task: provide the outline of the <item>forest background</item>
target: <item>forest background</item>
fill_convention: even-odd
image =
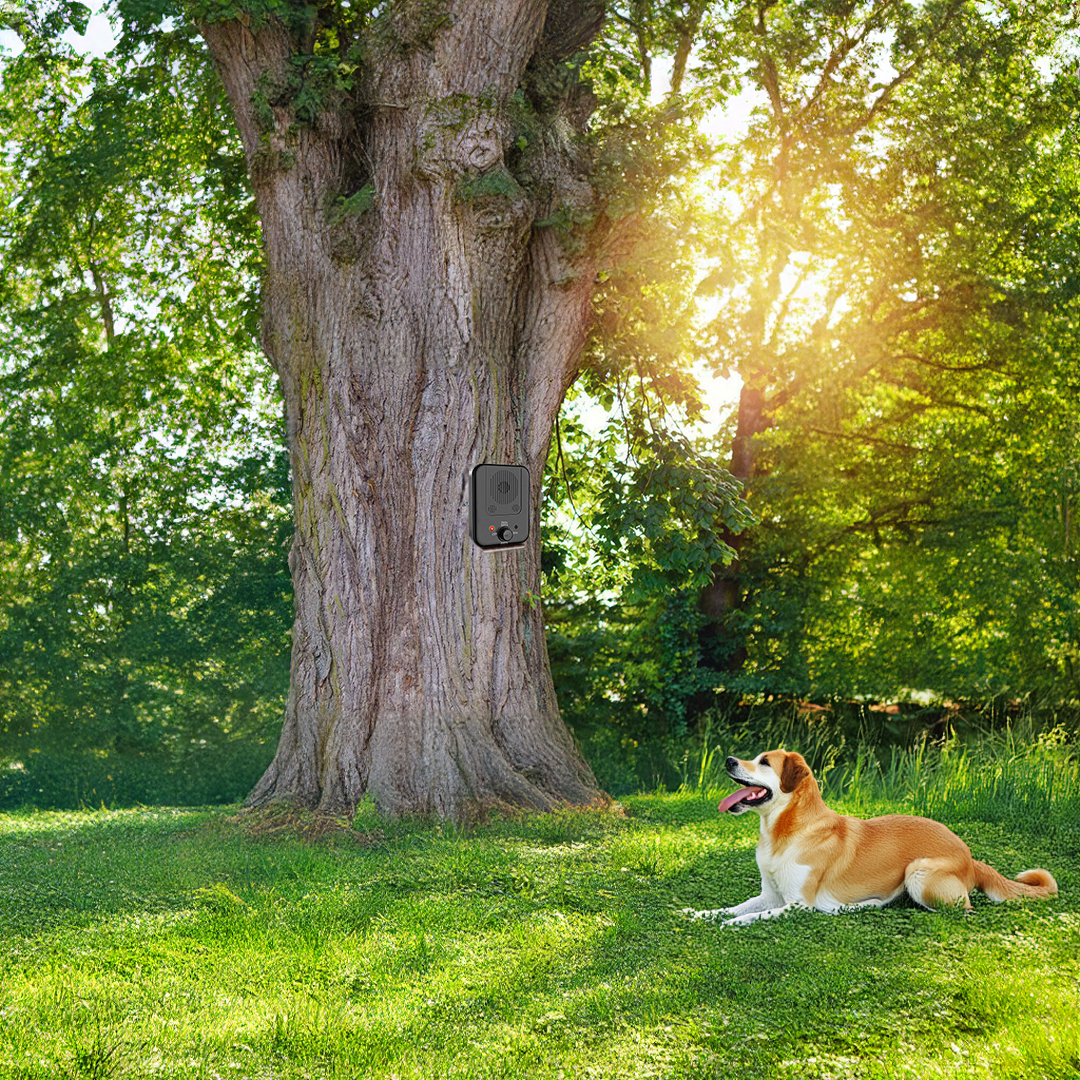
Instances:
[[[1071,3],[870,2],[612,3],[601,39],[573,64],[598,100],[594,136],[611,173],[609,209],[636,222],[624,254],[600,275],[587,357],[562,412],[544,483],[542,597],[550,653],[561,709],[606,791],[677,785],[738,733],[786,729],[792,744],[832,755],[1012,729],[1075,740],[1080,714],[1078,398],[1080,11]],[[258,348],[260,238],[241,148],[200,36],[169,0],[118,0],[109,47],[90,51],[83,38],[90,9],[65,0],[32,7],[4,4],[0,129],[0,807],[229,802],[246,795],[273,755],[289,679],[291,493],[278,390]],[[589,225],[569,212],[546,223],[572,244],[588,242]],[[326,59],[313,55],[296,88],[316,86]],[[712,389],[717,378],[739,397],[724,407]],[[347,200],[327,213],[363,213]]]

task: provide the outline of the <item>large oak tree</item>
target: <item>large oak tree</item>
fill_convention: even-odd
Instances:
[[[602,795],[559,716],[547,658],[539,594],[539,546],[536,537],[522,550],[482,551],[469,540],[466,478],[478,462],[510,462],[530,468],[534,510],[556,415],[577,366],[588,323],[598,247],[568,242],[573,221],[602,215],[583,138],[589,103],[574,62],[601,26],[603,4],[562,0],[458,0],[362,6],[285,3],[204,6],[194,13],[223,80],[246,151],[265,247],[262,342],[283,386],[294,487],[295,535],[290,560],[296,595],[291,686],[278,755],[250,798],[257,804],[284,797],[327,811],[345,811],[370,794],[382,811],[451,814],[478,800],[540,808],[594,802]]]

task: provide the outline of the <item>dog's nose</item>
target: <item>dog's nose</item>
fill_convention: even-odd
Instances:
[[[738,763],[738,759],[737,759],[732,756],[728,756],[726,759],[725,766],[728,771],[730,771],[736,767]]]

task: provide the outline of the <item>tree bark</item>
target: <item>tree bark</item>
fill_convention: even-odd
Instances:
[[[400,3],[372,36],[356,92],[330,94],[314,119],[300,120],[296,95],[285,92],[303,54],[302,36],[273,20],[258,28],[227,21],[201,27],[227,88],[246,148],[265,244],[263,345],[283,387],[293,477],[295,532],[290,558],[296,598],[291,683],[278,754],[248,800],[255,805],[286,798],[327,812],[349,812],[368,794],[383,813],[457,816],[477,802],[545,809],[603,798],[558,713],[539,606],[539,530],[534,528],[525,549],[483,551],[469,539],[467,477],[478,462],[507,462],[529,467],[535,516],[554,419],[576,369],[588,325],[593,269],[553,228],[535,224],[555,209],[593,198],[591,189],[575,175],[572,142],[556,107],[523,136],[515,126],[511,96],[526,80],[530,59],[550,61],[557,32],[575,48],[595,5],[474,1],[441,5]],[[511,153],[521,158],[516,176],[506,166]]]

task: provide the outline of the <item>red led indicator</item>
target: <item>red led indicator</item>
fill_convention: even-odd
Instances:
[[[489,526],[489,531],[493,533],[495,532],[495,527],[496,526],[493,525]]]

